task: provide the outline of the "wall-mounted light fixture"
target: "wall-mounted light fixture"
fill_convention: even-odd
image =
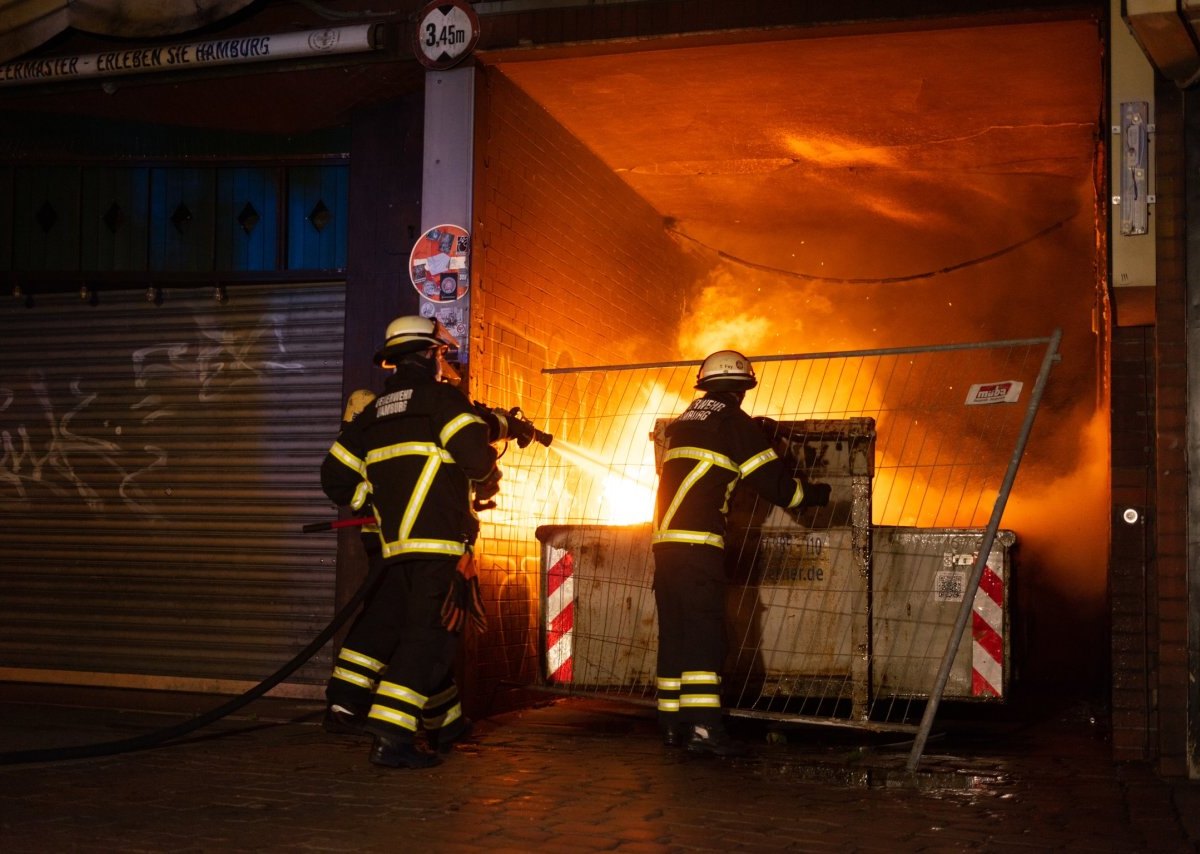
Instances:
[[[15,298],[20,298],[24,296],[24,291],[19,283],[14,283],[12,287],[11,295]]]
[[[150,285],[147,289],[145,296],[147,301],[155,305],[160,305],[162,302],[162,290],[158,286]]]
[[[85,283],[80,286],[79,295],[80,301],[89,302],[93,299],[93,292],[89,285]]]
[[[213,295],[216,302],[224,304],[228,299],[227,291],[224,285],[215,286]]]

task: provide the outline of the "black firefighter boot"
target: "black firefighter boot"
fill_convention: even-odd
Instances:
[[[434,754],[419,750],[411,740],[403,741],[390,736],[376,734],[373,747],[369,757],[370,763],[381,766],[396,768],[409,768],[416,769],[433,767],[441,764],[442,760]]]
[[[440,754],[447,754],[451,752],[454,744],[469,739],[473,732],[474,724],[469,718],[462,716],[446,726],[429,733],[430,746]]]
[[[669,723],[661,724],[660,729],[662,736],[664,745],[668,747],[677,748],[686,746],[692,733],[692,726],[690,723],[674,721]]]
[[[721,723],[714,724],[698,724],[693,727],[691,737],[687,744],[687,750],[692,753],[713,755],[721,757],[739,757],[747,755],[748,751],[746,746],[734,740],[727,732]]]

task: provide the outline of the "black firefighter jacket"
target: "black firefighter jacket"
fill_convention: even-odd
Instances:
[[[683,544],[704,545],[722,548],[730,499],[735,487],[743,479],[766,500],[788,509],[799,507],[804,497],[804,491],[800,481],[792,476],[771,446],[765,434],[740,407],[735,396],[716,392],[697,399],[666,427],[666,444],[656,501],[653,545]]]
[[[489,443],[487,427],[462,394],[454,388],[417,372],[400,369],[388,379],[384,393],[344,428],[322,463],[321,482],[326,495],[337,504],[360,509],[369,504],[374,507],[385,562],[410,557],[461,556],[478,535],[479,521],[471,508],[470,485],[488,477],[495,467],[497,452]]]

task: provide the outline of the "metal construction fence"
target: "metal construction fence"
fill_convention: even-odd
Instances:
[[[942,698],[994,703],[1006,697],[1011,669],[1009,591],[1021,532],[1001,529],[1000,520],[1051,368],[1058,358],[1059,332],[1047,338],[751,358],[760,381],[745,399],[744,410],[776,420],[775,447],[796,471],[833,487],[828,506],[787,513],[739,487],[731,502],[726,548],[729,583],[726,607],[728,651],[721,691],[733,715],[917,733],[914,763]],[[540,610],[536,662],[521,671],[536,673],[536,686],[557,692],[601,694],[643,704],[653,703],[657,639],[650,529],[662,428],[692,400],[697,361],[545,370],[549,384],[544,411],[529,415],[554,427],[555,439],[545,453],[520,455],[505,464],[507,503],[485,519],[484,548],[512,552],[512,563],[537,562]]]

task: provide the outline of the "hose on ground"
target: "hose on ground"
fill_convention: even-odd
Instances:
[[[185,722],[131,738],[87,745],[21,750],[0,753],[0,765],[48,762],[112,755],[151,748],[179,738],[222,719],[264,695],[298,669],[322,648],[360,605],[382,573],[382,566],[377,564],[373,567],[361,586],[324,629],[294,657],[276,672],[242,694],[215,708]]]

